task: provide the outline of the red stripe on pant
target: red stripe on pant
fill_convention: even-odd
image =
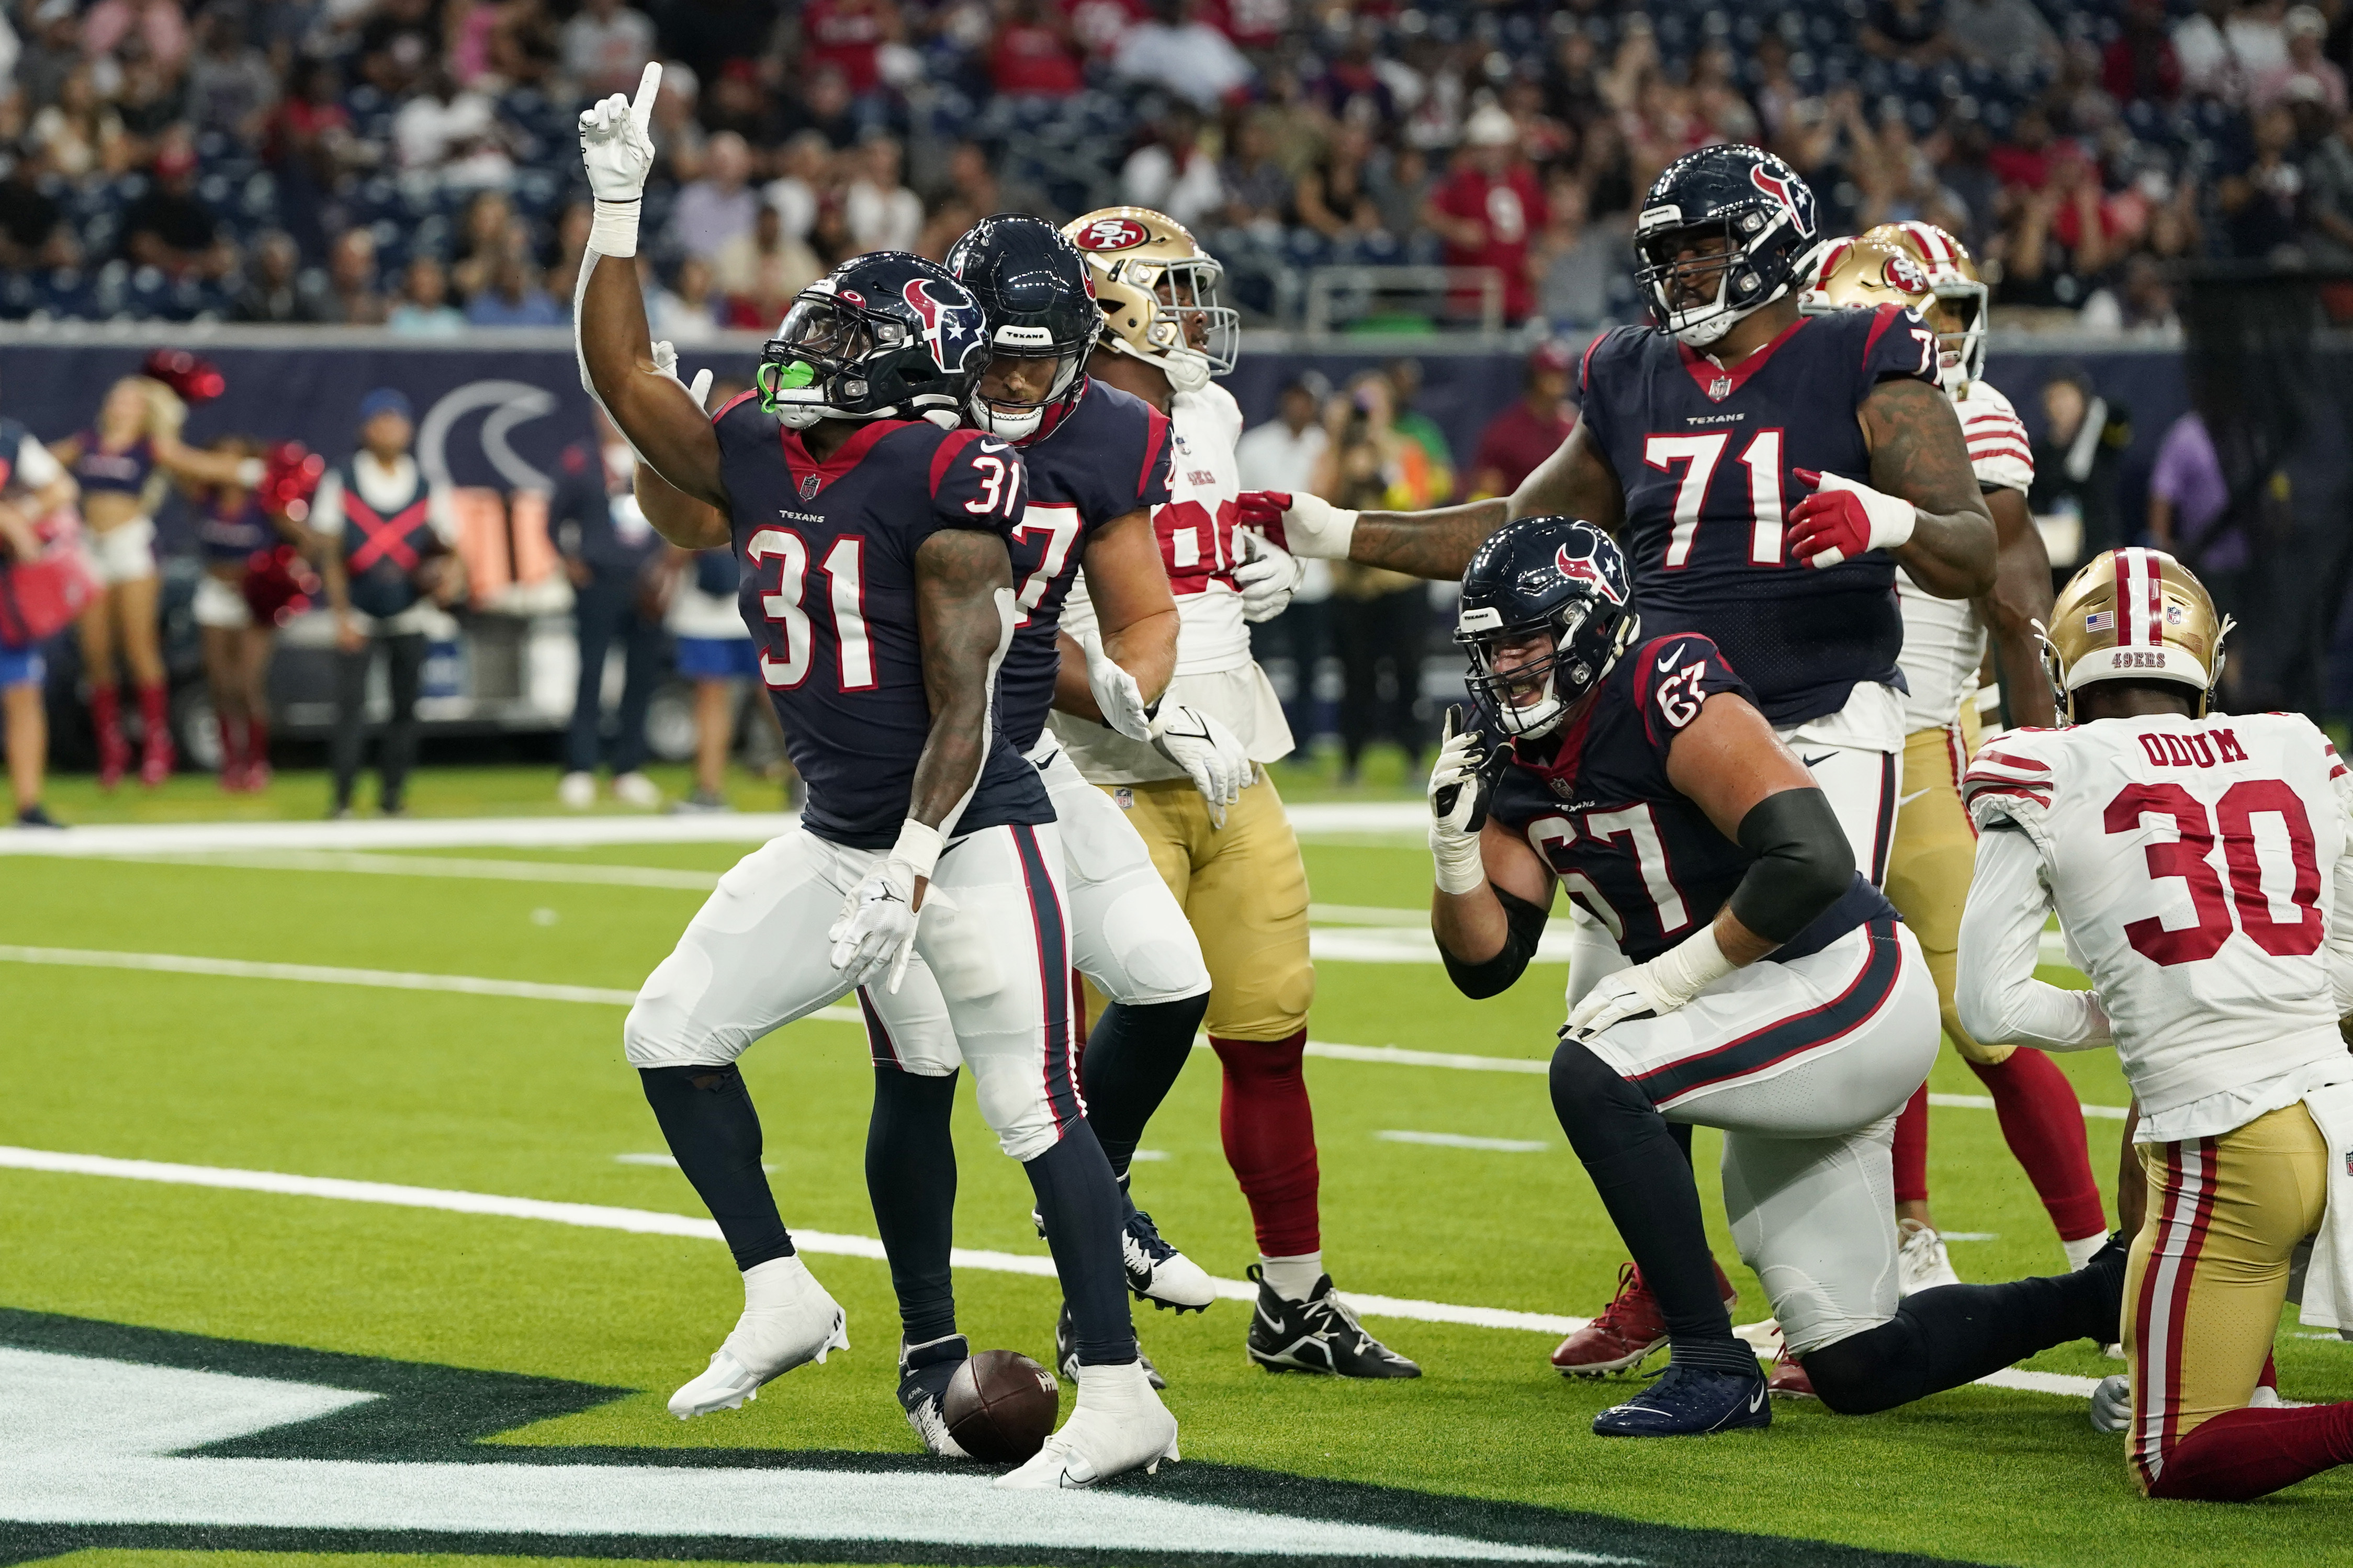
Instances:
[[[2165,1144],[2168,1199],[2144,1278],[2137,1318],[2138,1350],[2130,1455],[2147,1489],[2156,1488],[2179,1436],[2181,1363],[2189,1295],[2212,1205],[2214,1139]],[[2158,1363],[2151,1363],[2152,1324],[2157,1325]]]
[[[1210,1037],[1224,1069],[1219,1128],[1225,1152],[1251,1210],[1260,1251],[1268,1258],[1294,1257],[1320,1249],[1318,1199],[1320,1182],[1312,1110],[1303,1076],[1303,1029],[1276,1042],[1258,1042]]]

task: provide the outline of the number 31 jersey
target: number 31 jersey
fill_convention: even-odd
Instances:
[[[2041,873],[2074,961],[2091,978],[2107,1014],[2121,1062],[2151,1114],[2262,1082],[2316,1058],[2344,1054],[2329,976],[2327,936],[2348,889],[2342,885],[2353,777],[2319,729],[2299,714],[2107,719],[2059,730],[2014,730],[1982,747],[1964,777],[1964,793],[1979,830],[2022,829],[2042,857]]]
[[[889,848],[909,811],[913,774],[930,728],[916,604],[915,553],[931,534],[946,530],[983,530],[1001,539],[1022,521],[1022,468],[1018,453],[974,429],[944,430],[924,421],[872,420],[821,463],[748,393],[714,416],[739,574],[738,607],[758,647],[758,667],[807,791],[802,824],[817,836],[856,848]],[[1038,773],[1013,748],[992,709],[987,752],[954,830],[1055,820]]]
[[[1715,643],[1694,633],[1651,638],[1621,657],[1583,712],[1559,733],[1558,748],[1544,755],[1540,742],[1524,749],[1491,724],[1482,731],[1485,752],[1507,758],[1492,787],[1488,810],[1496,821],[1525,837],[1577,902],[1603,922],[1629,960],[1644,963],[1713,919],[1757,857],[1725,835],[1667,776],[1667,759],[1675,739],[1715,694],[1753,695]],[[1883,896],[1859,872],[1844,896],[1770,956],[1783,961],[1806,956],[1872,918],[1894,915]]]
[[[1646,630],[1704,632],[1741,668],[1768,721],[1782,730],[1841,710],[1858,682],[1901,686],[1896,662],[1905,639],[1891,556],[1876,552],[1828,569],[1809,569],[1788,558],[1786,513],[1811,490],[1794,473],[1806,468],[1868,483],[1871,465],[1856,411],[1882,380],[1910,379],[1936,387],[1936,341],[1918,316],[1891,306],[1805,317],[1729,369],[1649,328],[1620,327],[1594,340],[1579,371],[1582,423],[1618,479],[1625,500],[1619,540],[1628,558]]]

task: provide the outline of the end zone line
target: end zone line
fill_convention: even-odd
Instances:
[[[115,1178],[541,1221],[581,1227],[710,1241],[722,1240],[715,1222],[676,1214],[417,1186],[0,1146],[0,1169]],[[1341,1298],[1360,1315],[1562,1336],[1584,1327],[1586,1319],[1344,1291]],[[2098,1380],[2009,1368],[1977,1381],[1988,1386],[2088,1398]],[[951,1253],[952,1267],[1054,1279],[1051,1258],[960,1247]],[[879,1238],[796,1228],[791,1234],[798,1251],[887,1262]],[[1212,1278],[1220,1299],[1255,1301],[1258,1288],[1250,1282]]]

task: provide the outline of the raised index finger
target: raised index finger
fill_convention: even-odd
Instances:
[[[659,92],[661,67],[659,61],[649,61],[645,68],[638,90],[631,103],[631,117],[641,128],[649,125],[650,114]]]

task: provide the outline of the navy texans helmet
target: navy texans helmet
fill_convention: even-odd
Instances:
[[[756,375],[763,406],[790,428],[805,428],[822,419],[925,418],[946,428],[956,426],[987,358],[985,313],[972,295],[941,265],[902,251],[877,251],[848,259],[797,295],[774,338],[765,344]]]
[[[1590,523],[1561,516],[1534,516],[1510,521],[1481,544],[1464,571],[1455,640],[1469,657],[1468,688],[1484,713],[1508,735],[1543,736],[1556,727],[1579,700],[1598,686],[1640,634],[1640,618],[1633,607],[1630,573],[1616,542]],[[1548,649],[1529,646],[1548,638]]]
[[[1051,429],[1084,394],[1084,367],[1103,323],[1089,269],[1073,243],[1051,224],[1027,215],[1001,214],[984,218],[958,240],[947,257],[947,268],[978,300],[986,313],[991,356],[1051,362],[1045,389],[1031,399],[971,396],[972,423],[1000,437],[1023,442]]]
[[[1638,279],[1662,328],[1690,347],[1704,348],[1718,341],[1739,319],[1809,283],[1814,257],[1821,246],[1813,192],[1782,159],[1752,145],[1715,145],[1686,154],[1663,170],[1644,199],[1637,218]],[[1678,304],[1694,291],[1707,294],[1713,282],[1713,296]]]

